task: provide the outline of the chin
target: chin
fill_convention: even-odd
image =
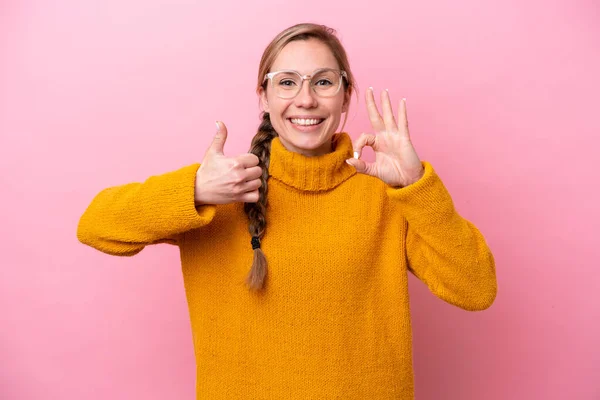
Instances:
[[[331,139],[323,140],[319,138],[306,138],[303,140],[297,137],[296,140],[291,141],[292,146],[302,152],[315,152],[324,153],[329,151],[331,147],[329,147]]]
[[[281,130],[276,129],[276,131],[285,133],[283,135],[279,133],[280,139],[284,145],[288,144],[287,148],[295,149],[297,152],[320,153],[330,152],[330,145],[334,132],[327,134],[322,133],[329,131],[331,128],[327,120],[317,128],[304,130],[296,129],[294,125],[288,120],[283,120],[283,125]]]

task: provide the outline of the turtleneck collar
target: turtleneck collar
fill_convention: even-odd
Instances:
[[[311,157],[288,150],[282,144],[279,137],[272,139],[269,169],[269,176],[299,190],[308,191],[323,191],[332,189],[358,172],[344,160],[353,157],[353,147],[351,138],[347,133],[342,132],[334,135],[332,152],[324,155]]]

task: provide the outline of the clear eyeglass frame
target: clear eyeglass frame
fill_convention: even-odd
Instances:
[[[266,80],[270,80],[272,89],[275,90],[273,79],[274,76],[279,73],[294,73],[301,79],[301,83],[298,88],[294,95],[289,97],[285,97],[278,95],[278,97],[286,99],[294,98],[300,93],[302,85],[304,82],[304,80],[309,80],[309,83],[314,93],[320,97],[324,97],[326,98],[335,96],[339,91],[342,85],[343,78],[344,79],[348,80],[346,71],[329,68],[323,68],[315,70],[312,74],[301,75],[298,71],[292,70],[285,70],[275,71],[265,74],[263,81],[263,85]],[[330,71],[338,73],[342,79],[338,80],[338,86],[334,93],[324,96],[316,91],[315,86],[312,81],[312,77],[324,71]]]

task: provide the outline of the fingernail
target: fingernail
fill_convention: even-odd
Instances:
[[[345,160],[347,164],[352,165],[349,161],[350,160]]]
[[[217,132],[218,132],[220,128],[217,120],[215,123],[216,124]]]
[[[369,89],[374,90],[372,86],[370,86]]]
[[[354,152],[354,158],[357,159],[359,158],[359,152]]]
[[[403,99],[406,104],[406,98],[403,98]]]
[[[385,90],[388,92],[390,91],[386,88]]]

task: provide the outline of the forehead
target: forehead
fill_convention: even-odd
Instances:
[[[275,60],[270,70],[273,71],[288,69],[296,70],[302,74],[310,74],[315,70],[321,68],[340,68],[333,54],[327,45],[316,39],[310,39],[308,40],[299,40],[288,43],[282,50]]]

